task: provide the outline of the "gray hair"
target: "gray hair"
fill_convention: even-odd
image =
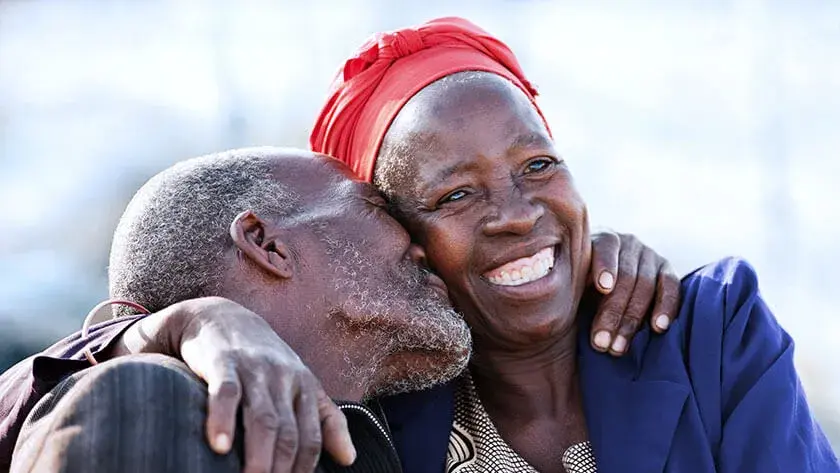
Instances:
[[[280,219],[288,216],[297,208],[298,196],[273,176],[272,148],[251,148],[209,155],[181,162],[153,177],[134,196],[120,220],[113,238],[109,268],[110,297],[135,301],[153,312],[183,300],[219,294],[224,275],[223,256],[233,245],[228,228],[237,214],[250,209],[263,218]],[[127,315],[131,310],[115,306],[115,315]]]

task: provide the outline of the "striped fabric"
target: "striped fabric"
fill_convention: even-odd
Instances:
[[[482,405],[477,395],[471,376],[467,373],[460,382],[456,396],[455,417],[450,435],[447,456],[447,473],[538,473],[535,469],[522,458],[502,439]],[[563,456],[563,465],[567,473],[598,473],[590,442],[582,442],[568,448]]]

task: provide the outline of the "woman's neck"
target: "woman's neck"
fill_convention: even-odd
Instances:
[[[476,341],[476,350],[470,365],[471,374],[482,402],[488,410],[504,412],[505,417],[513,416],[525,422],[529,419],[562,416],[568,407],[575,408],[572,404],[579,403],[576,362],[577,339],[576,330],[572,329],[549,342],[526,350],[496,349]]]
[[[470,371],[480,400],[498,432],[509,446],[540,472],[562,471],[562,454],[569,446],[585,441],[588,437],[577,373],[576,330],[572,327],[568,333],[560,336],[540,349],[496,350],[482,345],[480,340],[476,340],[476,350],[470,365]]]

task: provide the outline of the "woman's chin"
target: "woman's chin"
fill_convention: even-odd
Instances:
[[[503,348],[509,351],[527,351],[544,349],[554,344],[566,341],[576,333],[575,314],[560,315],[556,313],[536,314],[532,313],[527,316],[518,316],[515,323],[495,324],[492,330],[493,334],[487,333],[483,334],[473,328],[474,341],[477,347],[490,348],[490,345],[495,345],[497,349]]]

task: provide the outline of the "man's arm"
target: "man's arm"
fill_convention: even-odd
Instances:
[[[123,333],[144,316],[133,316],[109,321],[92,327],[87,337],[83,339],[80,333],[76,333],[56,343],[43,352],[25,359],[0,375],[0,472],[6,472],[10,465],[12,452],[22,425],[29,413],[38,401],[65,377],[90,366],[83,354],[85,348],[89,348],[97,359],[105,359],[108,352],[112,349]]]
[[[631,234],[623,234],[610,231],[603,231],[592,235],[592,255],[590,271],[590,280],[593,288],[601,295],[591,329],[590,342],[596,351],[607,352],[614,356],[622,356],[627,353],[636,333],[648,324],[655,333],[664,333],[679,313],[680,301],[680,279],[668,261]]]

